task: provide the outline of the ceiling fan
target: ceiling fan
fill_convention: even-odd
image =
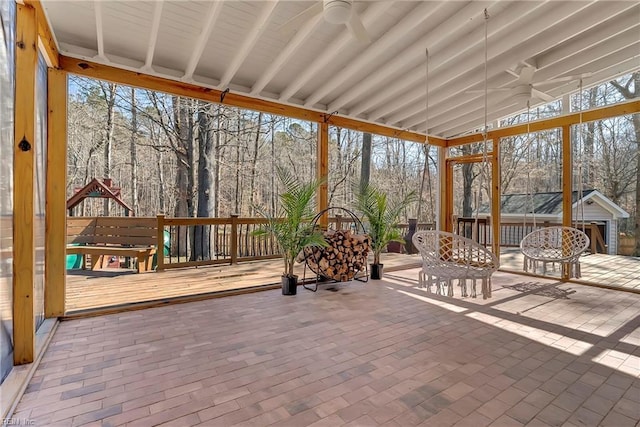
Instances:
[[[547,80],[536,83],[531,82],[535,73],[537,68],[525,63],[520,67],[515,70],[517,71],[505,70],[509,73],[517,77],[516,81],[505,87],[495,88],[487,88],[487,93],[508,92],[510,98],[519,103],[526,103],[532,100],[534,101],[538,100],[546,102],[551,102],[557,99],[557,98],[537,88],[539,86],[556,83],[567,82],[578,80],[589,77],[591,73],[561,77]],[[472,90],[466,92],[470,93],[484,93],[484,89],[479,90]]]
[[[340,25],[344,24],[355,38],[362,42],[368,43],[370,38],[360,18],[354,9],[353,4],[354,0],[325,0],[318,1],[313,5],[292,18],[280,27],[281,32],[290,32],[295,30],[307,21],[321,13],[325,21],[332,24]]]

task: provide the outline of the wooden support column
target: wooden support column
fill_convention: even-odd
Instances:
[[[563,226],[572,226],[572,189],[573,185],[572,166],[573,159],[571,141],[571,132],[570,125],[566,125],[562,127],[562,186],[563,200],[562,204],[563,208],[563,215],[562,222]]]
[[[15,85],[16,96],[15,103],[14,167],[14,219],[13,240],[14,246],[13,269],[13,308],[14,364],[19,365],[33,362],[35,349],[34,289],[35,254],[34,241],[34,161],[35,139],[35,94],[37,55],[37,26],[35,10],[28,6],[17,4],[16,62]]]
[[[500,162],[501,158],[500,153],[500,141],[493,140],[493,154],[491,160],[492,169],[491,174],[492,180],[491,207],[492,246],[492,250],[499,260],[500,254],[500,242],[501,202],[501,166]]]
[[[571,138],[571,125],[564,125],[562,128],[562,194],[563,198],[562,203],[563,213],[562,222],[563,226],[572,227],[572,198],[573,178],[572,174],[573,170],[573,162]],[[562,278],[564,280],[569,280],[570,276],[570,272],[566,265],[563,265]]]
[[[46,204],[45,261],[45,317],[49,318],[62,316],[65,312],[66,254],[66,185],[67,165],[66,161],[67,145],[67,73],[61,70],[48,69],[48,96],[47,100],[48,110],[48,128],[46,182]]]
[[[329,160],[328,127],[328,123],[324,122],[319,122],[318,125],[317,160],[317,179],[323,179],[323,182],[320,187],[317,196],[317,207],[318,211],[322,211],[328,207],[328,170]],[[328,215],[326,214],[321,217],[319,221],[322,226],[327,226],[328,222]]]
[[[447,149],[439,146],[438,151],[438,165],[437,169],[438,175],[438,216],[439,216],[437,228],[443,231],[452,231],[450,208],[450,198],[452,198],[452,190],[453,186],[452,171],[447,161]]]
[[[157,258],[156,271],[159,272],[164,271],[164,233],[165,227],[164,223],[165,219],[165,214],[157,214],[157,239],[156,260]]]

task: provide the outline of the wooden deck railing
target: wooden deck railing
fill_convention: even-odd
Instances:
[[[233,215],[227,218],[167,218],[163,215],[157,215],[157,247],[164,249],[156,252],[157,270],[220,264],[235,264],[241,262],[279,258],[281,253],[276,241],[270,237],[254,237],[253,232],[267,221],[263,219],[253,218],[243,218]],[[477,221],[469,218],[458,218],[456,224],[458,234],[474,236],[475,240],[484,245],[491,245],[490,221],[485,219]],[[501,225],[501,246],[518,246],[523,237],[534,229],[533,225],[504,221]],[[591,239],[591,253],[602,252],[606,253],[606,246],[598,225],[598,223],[584,224],[585,230]],[[410,224],[400,224],[402,236],[408,236],[410,230],[432,229],[434,224],[418,223],[412,220]],[[350,228],[354,226],[351,219],[339,216],[329,217],[329,225],[336,229]],[[535,228],[558,225],[550,222],[540,222]],[[411,253],[411,246],[407,244],[406,250]],[[579,223],[578,228],[584,227]]]
[[[165,247],[165,237],[168,242],[167,251],[157,251],[157,267],[159,271],[166,269],[221,264],[234,264],[242,262],[279,258],[281,254],[278,244],[272,237],[254,237],[252,233],[267,221],[257,218],[244,218],[234,215],[227,218],[167,218],[163,215],[157,215],[158,229],[162,231],[158,235],[158,247]],[[353,227],[352,222],[339,215],[329,218],[329,223],[332,228],[341,229]]]
[[[531,221],[526,222],[502,221],[500,224],[500,247],[519,247],[521,241],[526,235],[539,228],[562,225],[561,223],[548,221],[537,221],[535,227]],[[489,218],[480,218],[460,217],[455,220],[454,225],[456,233],[471,238],[481,244],[487,246],[492,244],[491,222]],[[601,224],[596,222],[584,223],[579,222],[573,224],[573,226],[584,231],[590,237],[590,253],[607,253],[607,247],[599,227]]]

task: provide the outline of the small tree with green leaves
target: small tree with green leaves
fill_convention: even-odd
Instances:
[[[324,236],[312,222],[316,213],[315,206],[315,199],[316,193],[323,181],[318,179],[308,183],[303,183],[294,175],[281,168],[277,168],[277,175],[285,190],[279,197],[280,203],[276,215],[272,216],[267,208],[258,206],[255,210],[267,220],[267,224],[253,232],[254,236],[272,236],[277,242],[283,254],[284,268],[283,276],[294,277],[293,269],[296,257],[304,248],[311,246],[327,246]]]
[[[357,197],[357,203],[358,209],[362,214],[367,232],[371,240],[371,246],[374,256],[373,264],[380,264],[380,254],[390,242],[394,242],[405,243],[398,225],[402,212],[406,209],[408,205],[417,199],[414,190],[401,198],[394,199],[390,198],[379,189],[369,185],[360,188]]]

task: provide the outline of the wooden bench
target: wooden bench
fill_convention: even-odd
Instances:
[[[84,269],[86,265],[85,258],[88,254],[92,271],[103,266],[109,256],[130,257],[136,260],[136,268],[138,272],[151,271],[153,256],[156,252],[156,248],[158,231],[156,218],[126,217],[67,217],[67,254],[80,254],[83,258],[82,265]]]

